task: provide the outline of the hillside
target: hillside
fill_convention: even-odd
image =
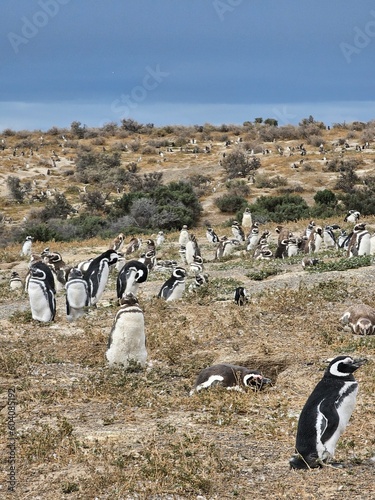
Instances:
[[[344,329],[339,319],[349,305],[363,302],[375,307],[373,260],[338,271],[343,252],[322,247],[318,256],[323,264],[316,273],[301,269],[301,256],[257,262],[242,246],[231,256],[220,261],[215,259],[215,247],[206,240],[205,225],[208,220],[219,234],[231,236],[228,222],[234,215],[220,213],[213,200],[228,191],[220,162],[240,141],[253,145],[262,162],[256,176],[286,176],[287,186],[311,203],[318,189],[334,189],[338,173],[325,171],[325,163],[336,156],[361,158],[360,176],[373,174],[375,144],[357,152],[365,132],[342,128],[322,131],[324,152],[302,140],[260,141],[255,132],[235,127],[228,131],[179,129],[163,131],[163,139],[176,145],[183,134],[186,146],[164,146],[151,151],[149,141],[162,131],[121,137],[117,135],[75,139],[67,129],[56,135],[43,134],[43,141],[30,157],[17,146],[23,140],[29,146],[41,141],[41,133],[34,132],[5,136],[6,147],[1,153],[0,173],[4,182],[9,174],[31,180],[35,189],[63,191],[72,204],[82,205],[80,195],[85,185],[76,182],[73,174],[78,147],[90,147],[99,152],[118,148],[118,142],[127,143],[129,149],[121,152],[122,165],[138,162],[141,174],[162,170],[164,183],[203,174],[211,178],[210,187],[200,199],[204,210],[198,227],[190,229],[198,240],[209,281],[207,287],[185,295],[180,301],[167,303],[155,297],[170,273],[153,270],[137,296],[145,316],[148,357],[148,366],[144,371],[109,369],[104,358],[109,333],[118,307],[116,299],[116,272],[112,271],[102,300],[75,324],[66,321],[64,290],[58,291],[56,321],[45,324],[32,321],[28,297],[21,291],[9,291],[10,272],[17,271],[24,280],[28,269],[28,259],[20,257],[20,243],[10,242],[9,233],[20,229],[38,203],[16,204],[9,197],[5,182],[1,183],[4,243],[0,251],[1,405],[2,456],[8,456],[8,389],[16,389],[16,496],[25,499],[165,499],[336,498],[369,499],[373,497],[375,409],[374,337],[357,337]],[[294,451],[297,418],[310,392],[322,376],[327,360],[340,354],[368,358],[368,362],[355,373],[360,385],[356,408],[336,451],[336,459],[344,465],[343,469],[326,468],[308,471],[291,471],[287,463]],[[188,396],[199,370],[222,361],[261,370],[273,384],[260,392],[249,391],[242,393],[218,388]],[[66,242],[33,242],[33,252],[39,253],[47,246],[61,253],[66,263],[72,265],[105,251],[112,241],[96,237],[89,240]],[[166,242],[157,252],[158,260],[175,259],[181,264],[177,231],[166,233]],[[262,195],[280,193],[280,188],[264,189],[255,184],[250,184],[249,204]],[[247,287],[249,302],[241,308],[232,302],[235,286]],[[294,234],[301,235],[309,221],[302,220],[286,224]],[[336,222],[349,231],[353,226],[342,219],[316,220],[317,224]],[[0,481],[4,492],[7,487],[7,462],[2,462]],[[273,223],[262,226],[270,230],[270,247],[275,248],[277,236]],[[375,227],[375,216],[364,217],[371,233]],[[308,152],[302,159],[297,148],[303,142]],[[135,139],[141,143],[136,152],[129,146]],[[51,162],[54,151],[59,156],[55,168]],[[341,139],[348,140],[349,147],[337,146]],[[189,272],[186,288],[195,280]],[[144,240],[151,235],[140,232],[137,236]],[[290,165],[304,160],[297,169]],[[313,170],[303,168],[303,164],[308,162]],[[232,142],[227,147],[223,136]]]

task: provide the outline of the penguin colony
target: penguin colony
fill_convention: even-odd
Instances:
[[[183,267],[176,261],[158,261],[155,250],[165,244],[165,234],[160,230],[155,241],[149,239],[144,242],[139,238],[131,238],[123,255],[121,250],[126,242],[122,232],[109,244],[109,249],[97,257],[80,263],[75,267],[66,266],[60,254],[46,249],[39,256],[31,253],[32,236],[28,236],[22,247],[21,256],[30,256],[30,269],[25,281],[25,288],[28,294],[33,319],[43,322],[53,321],[56,313],[56,285],[59,279],[64,284],[66,296],[66,317],[69,322],[76,321],[99,302],[107,284],[109,274],[122,256],[123,261],[119,269],[116,282],[117,298],[120,305],[113,322],[108,341],[105,357],[110,367],[119,366],[125,369],[135,365],[145,368],[147,360],[146,337],[144,315],[137,298],[139,286],[147,281],[150,272],[158,271],[169,272],[170,276],[161,287],[157,297],[168,302],[181,299],[184,295],[189,271],[194,277],[188,291],[195,291],[208,283],[208,275],[203,272],[204,263],[197,239],[184,225],[181,230],[178,242]],[[290,459],[290,467],[294,469],[306,469],[319,467],[333,460],[337,442],[345,429],[355,406],[358,385],[352,374],[366,361],[353,359],[349,356],[339,356],[331,361],[323,377],[307,400],[299,417],[295,448],[297,454]],[[270,230],[260,232],[259,223],[253,220],[249,208],[243,213],[242,226],[235,220],[231,228],[231,237],[223,236],[219,237],[210,225],[206,231],[207,240],[215,246],[213,260],[219,260],[245,248],[255,258],[286,258],[300,253],[306,255],[302,260],[303,268],[319,264],[319,259],[315,257],[321,248],[342,248],[347,256],[370,255],[370,236],[364,223],[359,223],[360,213],[352,210],[344,221],[354,222],[353,230],[348,234],[337,224],[321,228],[311,221],[302,236],[296,236],[287,228],[279,226],[275,229],[278,239],[275,254],[269,248]],[[190,395],[215,386],[220,386],[230,390],[243,391],[247,389],[261,390],[273,383],[258,370],[234,364],[222,363],[204,368],[199,372]],[[375,331],[375,309],[365,305],[357,305],[347,309],[339,320],[350,329],[354,335],[373,335]],[[234,303],[243,307],[249,300],[248,293],[241,285],[234,290]],[[23,286],[19,274],[13,271],[9,286],[13,290]],[[131,255],[140,250],[144,243],[147,250],[137,259]]]

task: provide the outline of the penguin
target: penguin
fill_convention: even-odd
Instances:
[[[240,225],[238,221],[233,221],[232,226],[232,231],[233,237],[239,241],[241,243],[243,243],[245,240],[245,234],[243,229]]]
[[[185,286],[186,270],[181,267],[176,267],[173,271],[171,277],[165,281],[160,290],[157,297],[165,299],[167,301],[177,300],[181,298],[185,290]]]
[[[236,247],[240,245],[240,242],[236,239],[229,239],[225,236],[223,236],[220,240],[216,249],[215,254],[215,259],[219,260],[225,257],[227,257],[231,255],[234,251]]]
[[[120,307],[115,317],[110,333],[107,348],[105,355],[110,367],[120,366],[125,369],[137,365],[143,368],[146,364],[147,356],[144,314],[139,304],[137,299],[132,293],[128,293],[122,298]]]
[[[304,469],[320,467],[329,462],[334,456],[337,443],[347,425],[355,406],[358,386],[352,374],[367,361],[363,359],[354,359],[349,356],[341,355],[331,361],[322,378],[316,386],[307,400],[303,408],[298,421],[296,441],[296,454],[290,460],[290,467],[296,469]]]
[[[217,243],[219,242],[219,238],[218,236],[212,227],[207,227],[206,232],[206,237],[209,243]]]
[[[359,211],[353,210],[349,210],[347,214],[344,219],[344,223],[345,222],[357,223],[360,218],[361,215]]]
[[[66,310],[67,320],[70,322],[74,321],[81,317],[85,314],[90,303],[90,296],[87,281],[84,279],[82,271],[77,268],[71,268],[65,287],[66,293]]]
[[[247,245],[246,250],[248,251],[254,251],[259,242],[261,237],[258,226],[257,225],[252,227],[250,232],[247,237]]]
[[[307,267],[313,266],[317,265],[320,261],[319,259],[310,257],[304,257],[302,260],[302,268],[304,269]]]
[[[189,270],[191,273],[191,274],[195,275],[203,272],[204,266],[202,257],[199,255],[197,255],[193,257],[193,261],[191,262],[189,266]]]
[[[145,264],[149,272],[153,269],[156,263],[156,255],[155,250],[150,250],[145,253],[141,254],[140,259],[139,257],[138,261]]]
[[[45,249],[41,254],[42,259],[47,265],[52,266],[57,272],[57,270],[62,268],[66,265],[63,259],[62,260],[62,255],[58,252],[50,252],[49,249]]]
[[[32,243],[34,239],[31,235],[27,236],[22,246],[22,248],[20,254],[21,258],[23,256],[31,256],[32,247]]]
[[[254,250],[254,256],[253,254],[254,259],[259,260],[271,260],[273,257],[273,253],[268,244],[263,244],[259,246]]]
[[[109,248],[110,249],[117,251],[115,252],[120,252],[124,244],[125,240],[125,236],[123,233],[119,233],[117,237],[114,238]]]
[[[116,288],[118,301],[127,294],[132,293],[136,298],[139,286],[139,285],[147,280],[148,276],[148,268],[146,264],[137,260],[129,260],[123,267],[119,273],[117,279]]]
[[[37,262],[30,267],[29,274],[26,281],[26,289],[29,296],[29,300],[33,319],[42,322],[50,322],[54,320],[56,312],[56,307],[54,278],[51,270],[44,262]]]
[[[366,223],[359,223],[354,226],[352,235],[349,241],[347,251],[347,257],[370,255],[371,249],[371,238],[370,234],[366,229]]]
[[[190,265],[193,263],[196,256],[201,256],[201,254],[199,246],[196,238],[194,234],[191,234],[189,240],[186,244],[185,249],[185,260],[188,265]]]
[[[142,240],[140,238],[134,237],[132,237],[125,251],[125,255],[127,256],[135,252],[140,248],[142,244]]]
[[[313,231],[314,231],[315,225],[316,227],[315,221],[311,220],[307,226],[304,232],[304,236],[308,239]]]
[[[198,273],[197,275],[196,273],[194,280],[189,286],[189,292],[194,292],[208,284],[209,279],[209,275],[206,273]]]
[[[329,225],[324,226],[323,235],[323,242],[326,248],[337,248],[336,236],[335,235],[334,231],[333,226]]]
[[[159,231],[157,236],[156,239],[156,245],[157,247],[161,247],[165,241],[165,236],[163,231]]]
[[[186,245],[189,240],[190,239],[187,225],[183,225],[181,230],[180,233],[178,242],[180,247],[186,247]]]
[[[234,301],[237,305],[242,306],[244,306],[246,303],[248,299],[247,294],[247,292],[245,288],[240,286],[235,289],[234,296]]]
[[[340,320],[343,324],[348,326],[354,334],[361,335],[373,335],[375,332],[375,309],[372,307],[365,304],[357,304],[349,307],[342,316]]]
[[[337,239],[337,244],[338,248],[343,250],[347,251],[349,243],[350,240],[353,233],[352,232],[348,235],[346,231],[347,230],[341,229],[340,234]]]
[[[190,392],[190,395],[213,386],[219,385],[228,389],[226,390],[236,390],[242,392],[247,388],[251,388],[255,390],[261,390],[266,385],[272,383],[270,379],[263,376],[261,372],[257,370],[252,370],[242,366],[224,363],[211,366],[204,369],[197,376],[194,387]]]
[[[251,211],[249,207],[246,207],[244,212],[243,213],[241,224],[243,228],[251,229],[249,228],[251,228],[253,224]]]
[[[23,285],[22,280],[18,272],[14,271],[11,274],[10,280],[9,282],[9,286],[11,290],[18,290],[23,288]]]
[[[100,299],[104,291],[108,279],[110,266],[116,264],[119,255],[114,250],[110,249],[104,252],[92,260],[88,268],[83,274],[84,278],[88,284],[90,297],[90,305],[95,306]]]

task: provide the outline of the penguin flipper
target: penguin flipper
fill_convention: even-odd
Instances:
[[[320,404],[320,409],[322,420],[320,439],[323,444],[327,442],[332,436],[336,430],[339,424],[339,415],[335,406],[330,402],[325,400]]]

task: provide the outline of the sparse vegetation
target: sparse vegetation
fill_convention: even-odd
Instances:
[[[374,391],[373,356],[375,337],[359,338],[345,331],[338,320],[347,306],[359,301],[375,306],[372,257],[347,258],[344,251],[321,248],[318,265],[302,270],[302,254],[280,260],[255,260],[242,245],[220,262],[214,258],[216,247],[206,240],[206,225],[211,225],[219,235],[231,237],[232,219],[241,220],[243,208],[248,206],[261,231],[270,230],[270,249],[277,248],[276,223],[301,236],[312,216],[318,225],[337,223],[349,232],[353,226],[343,220],[347,209],[357,209],[370,232],[375,226],[371,199],[373,195],[372,155],[353,148],[374,124],[342,124],[328,130],[310,117],[297,126],[279,126],[267,119],[236,125],[182,127],[176,126],[157,127],[129,122],[90,129],[77,122],[68,129],[55,128],[48,133],[28,132],[2,131],[7,143],[0,168],[4,178],[18,176],[20,189],[29,182],[31,189],[20,204],[12,195],[6,182],[1,190],[1,199],[0,300],[1,345],[3,457],[7,456],[6,412],[8,387],[16,387],[17,471],[17,498],[73,498],[155,499],[238,498],[294,498],[339,495],[357,500],[371,496],[373,472],[373,434],[372,403]],[[28,269],[28,258],[20,256],[20,244],[26,234],[34,235],[33,252],[39,253],[47,246],[60,253],[70,266],[106,251],[114,236],[123,232],[127,243],[133,234],[143,240],[142,249],[131,257],[138,258],[146,241],[164,227],[166,241],[157,251],[158,260],[182,262],[177,238],[182,224],[187,224],[199,242],[209,283],[193,291],[188,291],[195,278],[189,271],[184,299],[168,303],[155,297],[170,272],[153,270],[139,291],[139,302],[144,311],[149,365],[144,369],[108,369],[104,355],[111,326],[118,308],[116,298],[116,272],[113,268],[102,300],[75,324],[66,320],[64,289],[57,293],[56,321],[44,325],[33,320],[25,290],[12,291],[8,287],[11,270],[16,269],[24,280]],[[321,377],[327,358],[343,353],[370,359],[357,375],[361,387],[352,420],[338,447],[336,459],[347,466],[341,470],[331,468],[301,473],[290,471],[287,462],[293,452],[298,415],[310,390]],[[223,360],[261,370],[274,383],[263,391],[229,392],[219,387],[188,396],[199,370]],[[248,144],[261,161],[254,183],[245,177],[229,179],[219,161],[239,146],[249,158]],[[362,159],[355,171],[359,178],[352,192],[336,189],[341,167],[327,171],[323,153],[329,161],[336,157],[346,161]],[[77,160],[91,154],[101,181],[87,184],[78,179]],[[246,287],[249,301],[239,308],[232,299],[236,286]],[[38,145],[32,157],[9,154],[15,145]],[[261,179],[287,179],[287,186],[259,187]],[[298,163],[301,143],[308,149],[303,163]],[[226,196],[224,212],[215,202]],[[324,140],[324,153],[318,151],[320,137]],[[55,166],[51,165],[51,150],[56,151]],[[274,149],[279,144],[284,154]]]

